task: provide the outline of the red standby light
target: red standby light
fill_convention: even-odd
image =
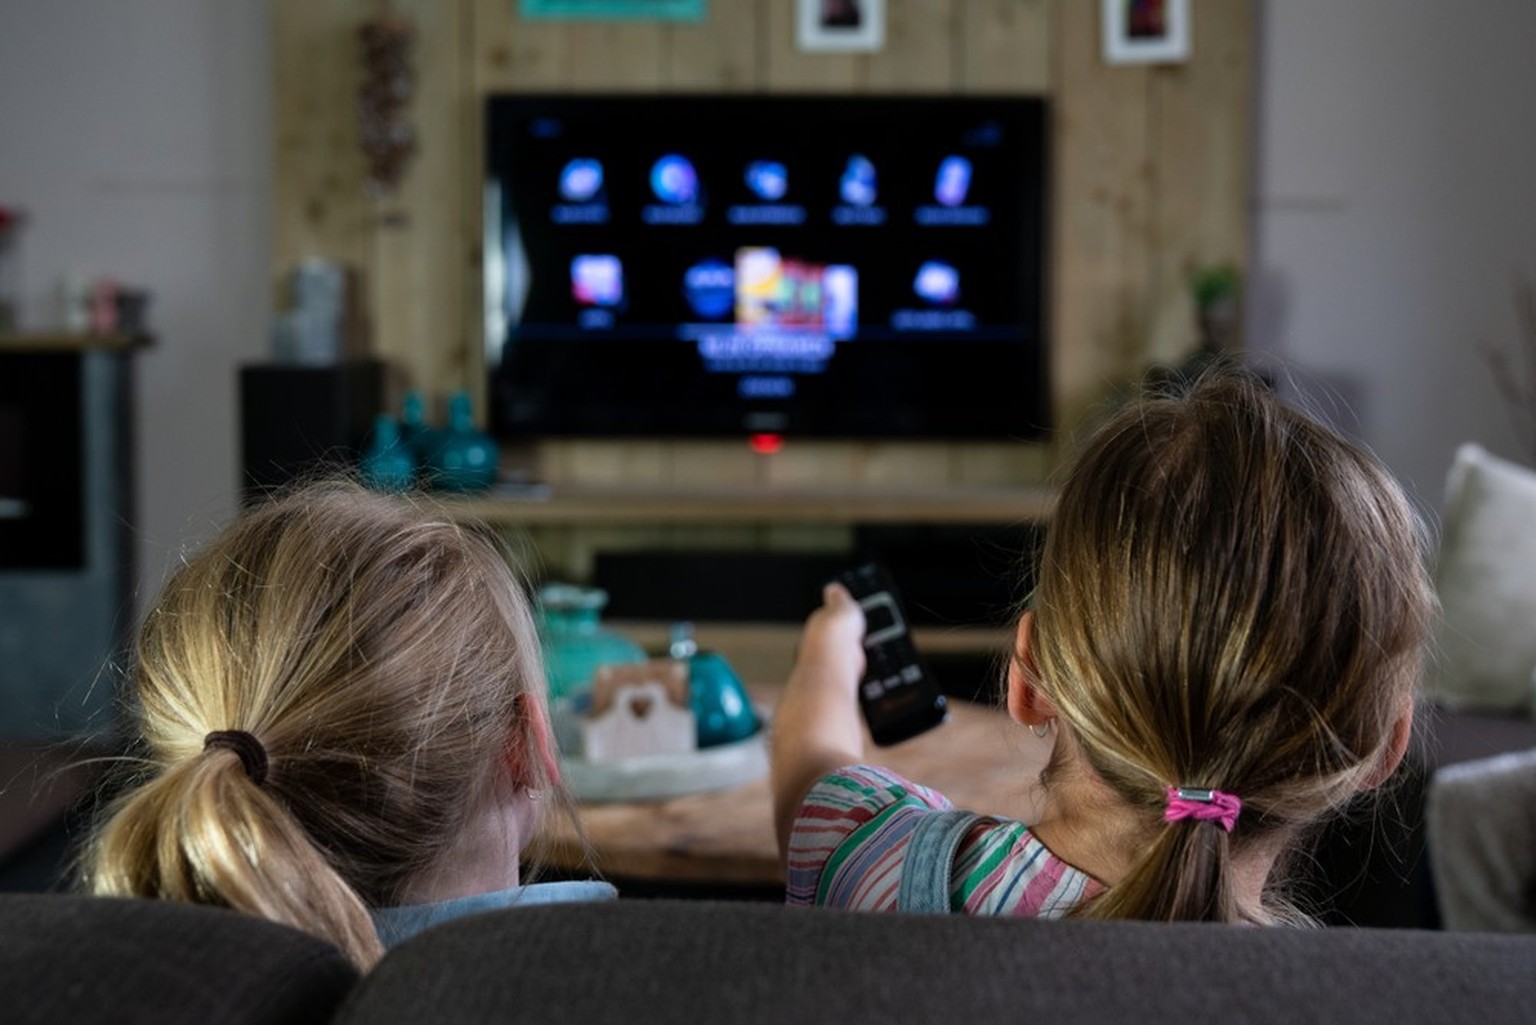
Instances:
[[[783,448],[783,435],[762,433],[749,436],[749,446],[753,452],[762,455],[769,455],[777,453]]]

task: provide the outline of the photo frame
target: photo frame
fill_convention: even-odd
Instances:
[[[797,35],[799,49],[811,52],[868,52],[880,50],[884,46],[885,28],[885,0],[797,0]]]
[[[1191,43],[1191,20],[1189,0],[1102,0],[1101,16],[1104,60],[1112,64],[1157,63],[1176,63],[1189,59]]]

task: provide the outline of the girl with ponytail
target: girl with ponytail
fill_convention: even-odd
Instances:
[[[569,814],[553,753],[538,640],[526,595],[495,535],[483,527],[459,524],[401,497],[376,494],[346,483],[310,485],[248,512],[174,574],[140,630],[130,708],[142,750],[135,777],[107,812],[84,855],[82,878],[90,892],[220,905],[288,924],[330,940],[366,969],[389,944],[446,917],[509,904],[613,897],[606,883],[580,882],[519,885],[522,856],[550,804]]]
[[[1007,710],[1020,725],[1055,738],[1039,821],[1028,824],[954,812],[944,796],[861,761],[863,746],[855,695],[863,664],[863,614],[845,590],[832,584],[811,618],[775,724],[773,788],[781,848],[786,853],[790,901],[870,909],[953,910],[981,914],[1267,923],[1304,921],[1285,898],[1285,858],[1318,822],[1392,775],[1409,743],[1416,683],[1435,606],[1425,569],[1423,528],[1394,479],[1362,450],[1275,399],[1261,384],[1228,370],[1197,381],[1183,396],[1144,399],[1123,410],[1096,433],[1074,465],[1049,525],[1030,608],[1020,617],[1007,677]]]

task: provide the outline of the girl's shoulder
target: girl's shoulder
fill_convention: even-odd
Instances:
[[[914,830],[925,815],[954,809],[943,794],[914,783],[883,767],[857,764],[824,776],[807,795],[792,830],[787,868],[789,902],[874,910],[895,910],[903,860]],[[967,831],[954,860],[951,891],[955,909],[974,914],[1058,917],[1097,888],[1086,875],[1054,856],[1021,822],[980,815]]]

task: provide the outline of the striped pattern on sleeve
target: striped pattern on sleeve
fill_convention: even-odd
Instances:
[[[924,815],[952,809],[949,799],[883,768],[862,765],[843,768],[822,778],[807,795],[792,829],[787,866],[787,903],[876,911],[896,911],[901,862],[917,822]],[[1053,855],[1023,824],[1011,820],[982,818],[962,842],[955,860],[951,897],[953,910],[974,914],[1057,918],[1103,889],[1100,883]]]

